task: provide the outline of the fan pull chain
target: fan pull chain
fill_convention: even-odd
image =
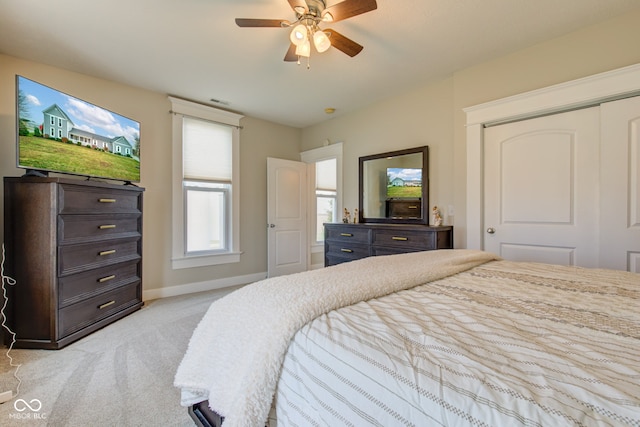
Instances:
[[[310,69],[310,57],[307,57],[307,69]],[[297,65],[301,65],[300,56],[298,56]]]

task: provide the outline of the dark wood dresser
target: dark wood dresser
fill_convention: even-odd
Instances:
[[[432,227],[432,226],[408,224],[365,224],[325,223],[325,266],[333,265],[367,257],[430,250],[453,248],[453,226],[447,226]]]
[[[8,311],[9,324],[16,335],[15,347],[28,348],[59,349],[139,309],[142,305],[142,197],[144,189],[134,186],[113,184],[75,179],[24,177],[20,178],[4,177],[4,229],[6,260],[6,274],[16,280],[16,285],[9,286]],[[12,338],[7,334],[5,340]]]

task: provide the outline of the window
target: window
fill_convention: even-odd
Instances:
[[[315,188],[316,210],[316,228],[315,241],[320,242],[324,241],[324,232],[323,223],[328,222],[337,222],[337,158],[326,159],[315,163]]]
[[[173,113],[173,214],[173,268],[186,268],[235,262],[239,262],[239,121],[242,116],[199,104],[170,97]]]
[[[229,246],[227,239],[229,197],[232,190],[232,127],[189,117],[183,117],[183,182],[185,218],[185,253],[190,254],[226,251]]]
[[[301,159],[316,173],[309,173],[309,189],[315,196],[310,199],[309,212],[315,212],[315,216],[310,216],[310,232],[313,237],[311,253],[323,251],[324,231],[323,222],[337,222],[342,208],[341,196],[342,170],[342,143],[335,143],[330,145],[301,153]]]

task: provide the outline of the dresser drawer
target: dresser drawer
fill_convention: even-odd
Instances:
[[[108,238],[139,236],[141,214],[111,214],[109,215],[58,215],[58,236],[60,244],[77,243]]]
[[[345,226],[346,227],[336,226],[327,226],[325,238],[327,240],[347,242],[360,243],[369,243],[370,235],[370,230],[365,228],[361,228]]]
[[[111,266],[96,269],[59,278],[59,290],[58,295],[60,308],[67,306],[80,301],[97,294],[129,284],[140,281],[139,272],[139,262],[133,261],[131,262],[118,264]]]
[[[98,321],[136,304],[141,301],[140,283],[122,287],[90,298],[76,304],[71,305],[60,310],[59,315],[59,325],[58,334],[61,338],[86,327]]]
[[[382,247],[372,246],[372,256],[379,256],[399,254],[406,253],[423,251],[424,249],[408,247],[392,247],[390,246],[386,247]]]
[[[413,248],[419,250],[428,250],[436,248],[434,238],[436,237],[435,233],[423,233],[413,232],[410,230],[397,230],[384,229],[380,230],[374,230],[373,235],[372,244],[374,245],[389,246],[399,248]]]
[[[347,258],[351,260],[358,259],[370,256],[369,245],[365,244],[348,242],[336,242],[330,241],[325,243],[328,249],[327,254],[329,256],[335,256],[343,258]]]
[[[141,193],[128,190],[118,190],[109,188],[89,187],[63,184],[59,186],[59,200],[58,213],[65,214],[98,213],[128,213],[141,211],[140,201]]]
[[[119,240],[110,240],[87,244],[81,244],[62,246],[58,247],[58,271],[60,276],[62,276],[122,262],[140,259],[139,239],[123,239]]]
[[[386,216],[389,218],[419,218],[422,216],[421,201],[419,200],[388,200],[386,203]]]

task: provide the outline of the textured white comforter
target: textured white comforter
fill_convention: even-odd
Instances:
[[[474,250],[439,250],[368,258],[323,269],[267,279],[247,286],[213,303],[194,332],[186,353],[176,373],[174,384],[181,389],[181,404],[186,406],[208,399],[212,408],[225,418],[224,427],[248,426],[253,427],[263,426],[267,418],[279,376],[284,355],[294,334],[304,325],[320,315],[335,309],[407,289],[461,272],[494,259],[494,255]]]
[[[566,426],[640,426],[640,275],[626,272],[504,261],[494,261],[446,278],[382,297],[342,308],[320,316],[302,327],[294,337],[285,356],[276,396],[278,426],[466,426],[528,426],[533,427]]]

